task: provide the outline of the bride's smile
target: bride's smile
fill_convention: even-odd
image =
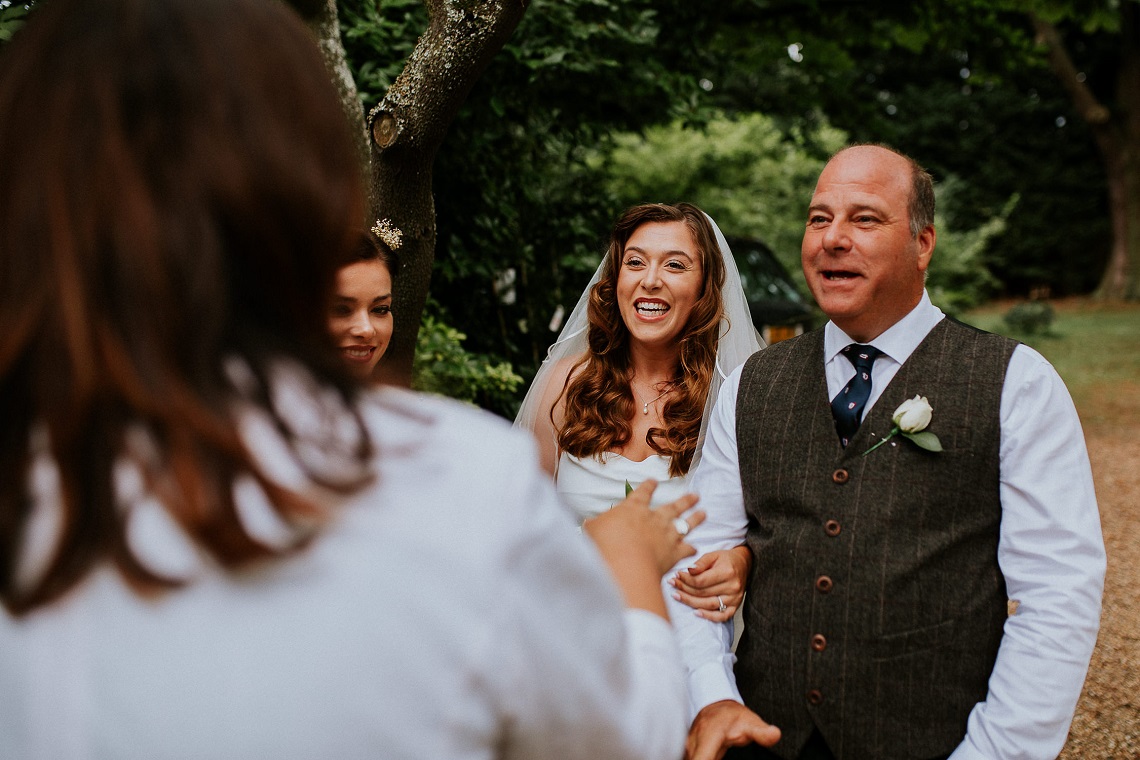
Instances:
[[[690,230],[683,222],[670,222],[645,223],[631,235],[625,246],[616,285],[617,298],[622,318],[633,341],[649,345],[675,345],[687,326],[694,306],[700,297],[703,283],[703,272],[699,252]]]

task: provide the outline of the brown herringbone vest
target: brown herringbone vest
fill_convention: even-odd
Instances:
[[[776,752],[793,759],[816,725],[839,760],[926,758],[948,754],[964,737],[969,710],[985,697],[1006,614],[1006,591],[996,558],[1001,512],[999,489],[1000,400],[1006,367],[1016,343],[945,319],[931,331],[884,391],[845,451],[840,446],[830,410],[823,365],[822,329],[755,353],[744,368],[737,404],[737,434],[742,485],[749,521],[747,541],[755,557],[744,613],[744,633],[738,649],[737,680],[747,705],[784,732]],[[939,436],[945,451],[931,454],[899,436],[864,457],[862,453],[890,431],[894,409],[917,394],[928,398],[934,410],[929,430]]]

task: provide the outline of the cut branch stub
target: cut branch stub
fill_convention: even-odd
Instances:
[[[389,112],[385,111],[378,114],[373,118],[372,125],[372,137],[377,146],[382,149],[390,147],[396,140],[399,133],[399,127],[396,118]]]
[[[1101,104],[1097,103],[1088,107],[1083,114],[1084,119],[1091,125],[1098,126],[1106,124],[1110,122],[1112,117],[1110,110]]]

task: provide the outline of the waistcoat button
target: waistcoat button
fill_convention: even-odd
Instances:
[[[817,590],[822,593],[829,593],[833,586],[832,579],[826,575],[821,575],[816,581],[815,585]]]
[[[840,468],[834,471],[832,477],[834,483],[841,485],[849,481],[849,472],[845,469]]]
[[[817,689],[812,689],[807,692],[807,700],[812,706],[817,706],[823,703],[824,697],[821,691]]]
[[[822,634],[814,634],[811,639],[811,649],[816,652],[821,652],[825,650],[827,646],[827,640]]]
[[[839,535],[841,531],[841,524],[836,520],[832,519],[826,521],[824,525],[824,530],[827,535],[831,537],[834,537]]]

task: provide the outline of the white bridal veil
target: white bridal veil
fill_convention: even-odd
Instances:
[[[706,214],[714,232],[724,262],[725,276],[722,298],[724,310],[717,349],[716,370],[713,374],[703,414],[696,452],[688,474],[694,473],[699,460],[711,411],[724,381],[731,372],[762,346],[763,342],[753,325],[737,266],[724,236],[715,221]],[[549,415],[550,409],[541,409],[549,382],[561,382],[566,376],[555,369],[566,366],[563,361],[579,357],[587,352],[587,305],[590,292],[598,281],[606,261],[604,257],[568,318],[558,338],[550,348],[527,393],[514,422],[515,426],[533,431],[540,415]]]

